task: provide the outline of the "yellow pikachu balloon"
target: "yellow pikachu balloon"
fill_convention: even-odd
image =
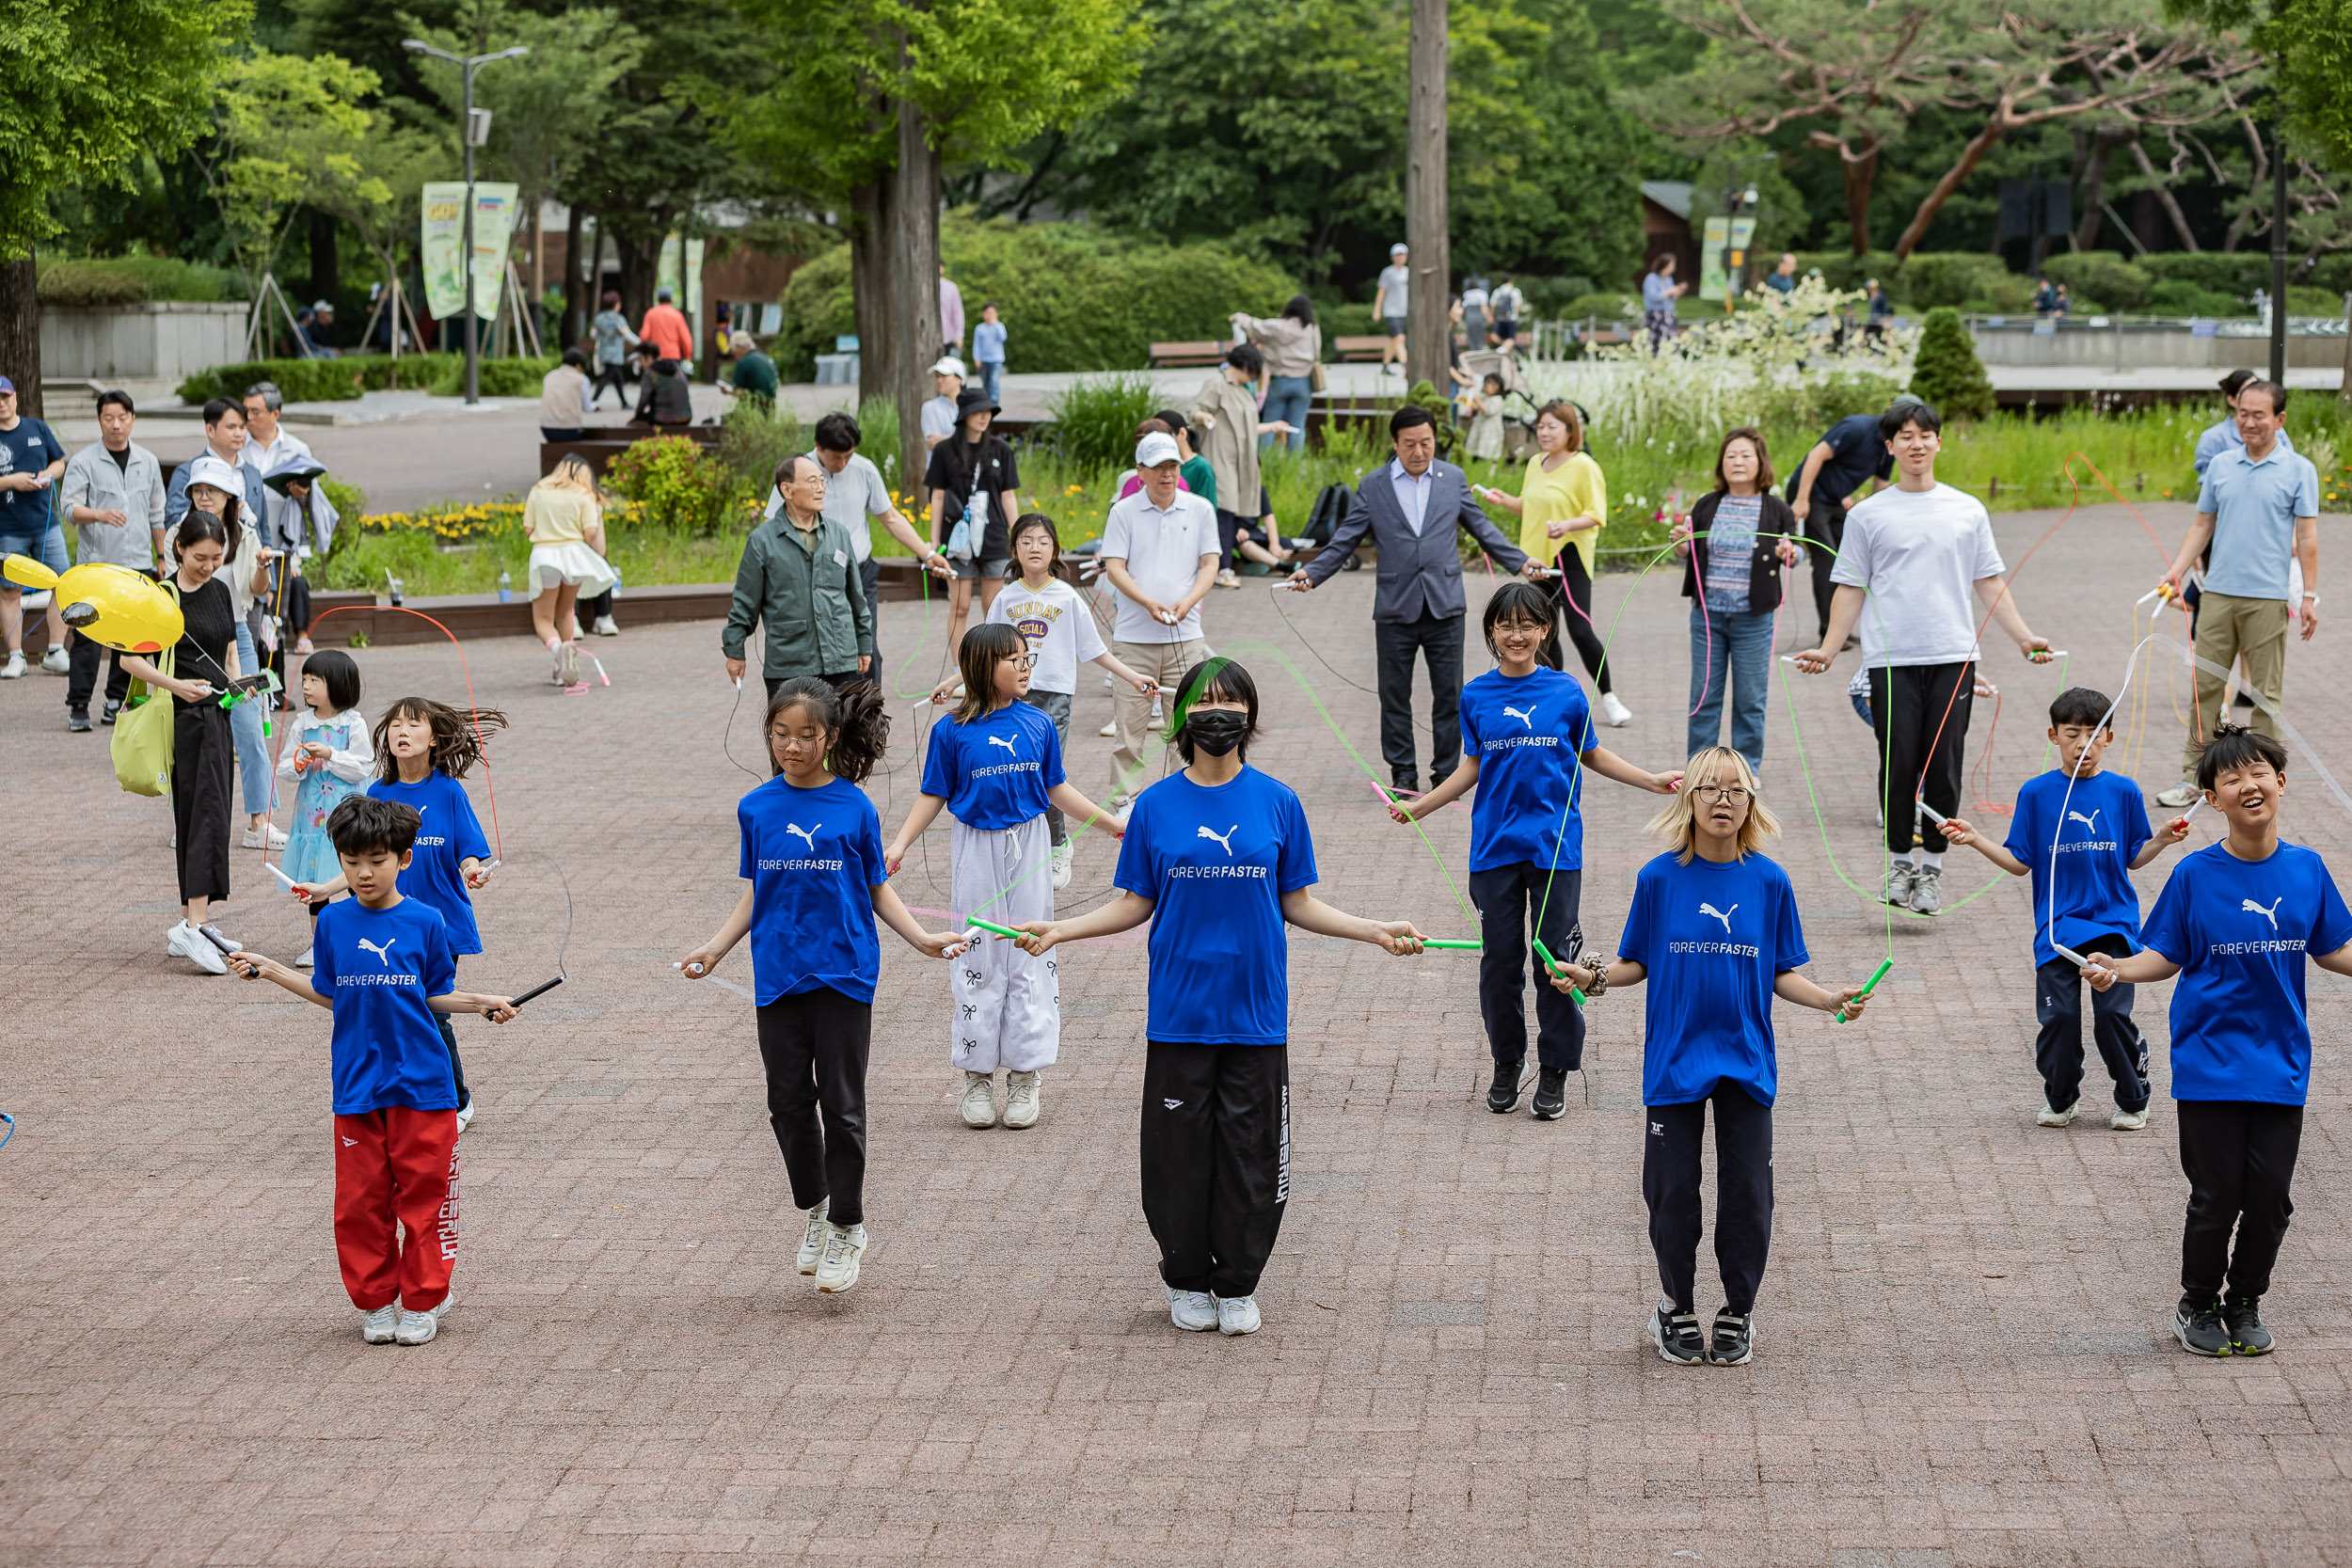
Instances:
[[[65,624],[102,645],[132,654],[156,654],[178,643],[185,626],[180,606],[155,581],[129,568],[96,562],[78,564],[60,576],[30,557],[12,554],[0,561],[0,576],[24,588],[53,591]]]

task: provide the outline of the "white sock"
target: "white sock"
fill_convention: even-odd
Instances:
[[[1944,859],[1943,853],[1927,851],[1923,849],[1915,850],[1919,866],[1929,868],[1941,869]]]

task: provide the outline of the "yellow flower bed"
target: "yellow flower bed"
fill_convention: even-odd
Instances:
[[[363,532],[388,534],[420,531],[429,533],[438,545],[472,544],[521,530],[524,507],[521,501],[501,500],[438,506],[412,512],[393,512],[364,515],[358,521]],[[608,497],[604,513],[608,524],[632,524],[640,519],[638,504],[616,497]]]

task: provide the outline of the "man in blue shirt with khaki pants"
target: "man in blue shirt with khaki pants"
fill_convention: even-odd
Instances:
[[[2183,758],[2183,781],[2155,797],[2167,808],[2185,807],[2200,797],[2192,780],[2205,742],[2226,715],[2225,671],[2242,655],[2248,681],[2273,706],[2281,703],[2288,625],[2299,607],[2302,640],[2310,641],[2317,626],[2317,474],[2311,461],[2294,452],[2280,437],[2286,389],[2267,381],[2252,381],[2237,396],[2234,419],[2244,445],[2216,454],[2204,472],[2196,518],[2166,579],[2178,591],[2183,577],[2210,545],[2196,629],[2196,696]],[[2277,720],[2259,707],[2250,721],[2257,733],[2279,736]],[[2291,562],[2301,565],[2299,606],[2290,600]]]

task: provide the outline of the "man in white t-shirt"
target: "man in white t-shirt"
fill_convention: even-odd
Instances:
[[[1923,792],[1927,807],[1947,817],[1960,811],[1964,745],[1979,662],[1979,603],[2034,662],[2047,661],[2049,643],[2027,628],[2011,597],[1985,508],[1975,498],[1934,478],[1941,418],[1924,403],[1901,400],[1882,416],[1881,432],[1897,467],[1897,483],[1853,505],[1832,577],[1836,588],[1820,647],[1794,655],[1794,662],[1808,674],[1827,671],[1857,625],[1870,688],[1871,716],[1881,757],[1881,792],[1890,860],[1882,891],[1884,903],[1925,915],[1940,911],[1942,857],[1947,844],[1935,822],[1915,809]]]
[[[1173,436],[1154,431],[1138,441],[1136,461],[1144,487],[1115,504],[1108,515],[1099,553],[1106,574],[1120,594],[1111,650],[1122,664],[1164,689],[1174,689],[1184,672],[1206,655],[1198,607],[1213,586],[1221,549],[1215,510],[1206,500],[1178,487],[1180,453]],[[1113,758],[1110,805],[1116,810],[1139,790],[1149,732],[1150,695],[1122,685],[1113,690],[1118,740]]]
[[[1383,349],[1382,371],[1385,375],[1392,363],[1401,376],[1406,356],[1406,330],[1410,281],[1407,246],[1402,242],[1391,246],[1391,264],[1377,276],[1374,313],[1386,338]]]
[[[930,369],[934,381],[935,396],[922,404],[919,411],[920,428],[927,452],[956,431],[956,401],[963,387],[966,369],[960,359],[950,356],[937,360]]]
[[[866,673],[882,686],[882,657],[879,645],[879,563],[873,556],[870,519],[880,518],[892,535],[908,547],[924,567],[942,578],[951,577],[953,569],[894,505],[887,486],[875,464],[856,451],[863,435],[853,417],[837,411],[822,417],[815,427],[812,455],[827,472],[827,483],[822,515],[841,523],[851,538],[866,602],[875,618],[877,646]],[[771,520],[784,504],[781,490],[771,485],[765,515]]]

